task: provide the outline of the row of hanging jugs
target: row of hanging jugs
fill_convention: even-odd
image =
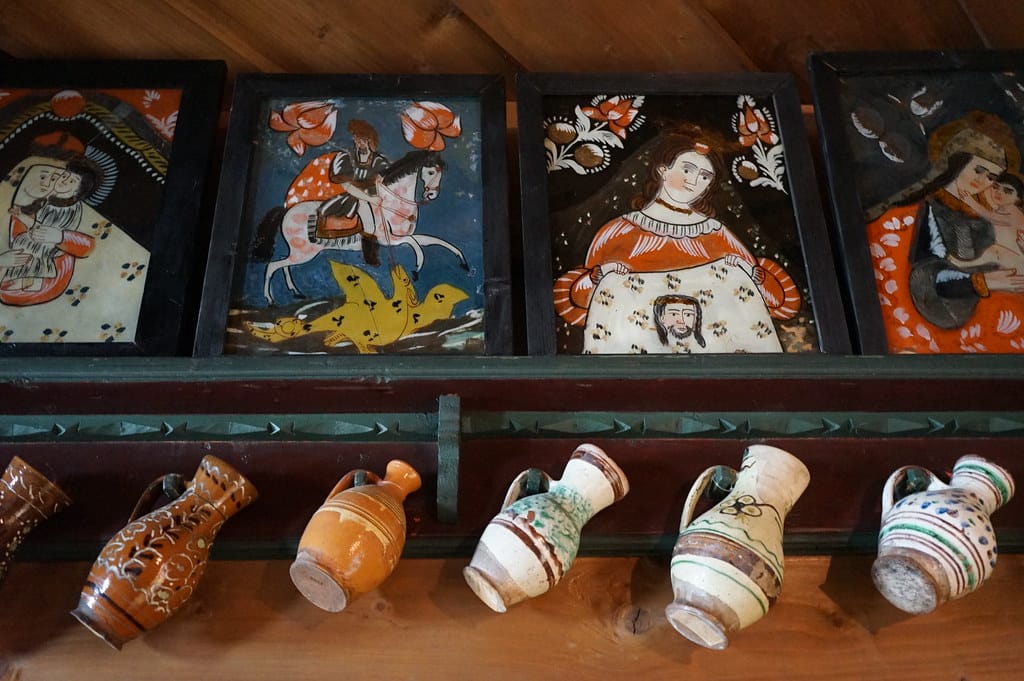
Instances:
[[[784,520],[810,482],[809,469],[792,454],[767,444],[746,447],[739,472],[723,465],[709,468],[696,479],[685,501],[669,570],[674,598],[664,611],[673,628],[691,641],[714,650],[727,648],[730,635],[763,617],[780,595],[784,577],[783,534]],[[144,493],[128,524],[109,541],[94,563],[72,615],[116,649],[164,621],[190,597],[202,576],[214,538],[225,521],[258,498],[255,486],[231,466],[214,456],[205,456],[191,481],[174,474],[157,479]],[[872,567],[873,582],[888,601],[907,613],[922,614],[979,588],[995,568],[997,551],[990,515],[1013,497],[1014,483],[1007,470],[976,455],[965,455],[956,462],[948,485],[927,469],[905,465],[892,473],[884,485],[878,555]],[[514,478],[500,509],[484,530],[464,577],[471,590],[492,610],[503,613],[514,604],[542,594],[558,584],[574,563],[584,525],[598,512],[625,497],[630,487],[622,469],[598,446],[583,443],[575,449],[559,480],[533,468]],[[375,589],[393,572],[407,538],[403,500],[421,486],[419,472],[402,460],[392,460],[382,478],[367,470],[352,470],[340,480],[308,522],[289,572],[294,585],[312,604],[331,612],[342,611],[352,599]],[[17,545],[35,525],[72,503],[57,486],[18,457],[13,458],[0,483],[0,582]],[[693,517],[702,496],[725,496],[697,519]],[[174,498],[169,504],[140,516],[160,491]]]

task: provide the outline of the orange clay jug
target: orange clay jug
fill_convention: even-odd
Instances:
[[[0,584],[4,579],[10,562],[16,549],[27,534],[38,524],[67,507],[71,502],[67,495],[52,482],[15,455],[0,479]]]
[[[393,460],[388,463],[384,480],[371,472],[359,469],[351,471],[340,480],[310,520],[300,540],[296,558],[290,568],[292,581],[301,593],[316,606],[330,612],[340,612],[353,599],[376,588],[391,574],[400,558],[406,538],[406,519],[403,502],[407,495],[421,488],[421,477],[413,467],[401,460]]]
[[[230,465],[213,456],[205,456],[192,480],[184,486],[180,475],[166,475],[153,482],[142,496],[128,524],[109,541],[96,560],[83,588],[78,606],[71,614],[95,634],[117,649],[124,644],[163,622],[191,597],[203,575],[214,539],[226,520],[253,502],[259,496],[254,486]],[[170,496],[178,497],[166,505],[140,518],[138,513],[154,501],[161,488]]]

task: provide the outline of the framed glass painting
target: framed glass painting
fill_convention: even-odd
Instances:
[[[206,256],[200,223],[203,191],[219,113],[225,67],[221,61],[177,61],[75,62],[14,60],[0,62],[0,243],[0,355],[170,355],[191,353],[198,302],[198,256]]]
[[[427,353],[432,354],[507,354],[512,348],[508,263],[504,88],[500,76],[241,75],[236,82],[196,349],[198,355]]]
[[[826,159],[837,238],[857,341],[864,354],[911,353],[1024,353],[1024,181],[1020,156],[1024,145],[1024,51],[967,53],[925,52],[824,53],[809,58],[819,128]]]
[[[771,74],[699,75],[589,75],[523,74],[518,81],[522,203],[527,295],[527,333],[530,354],[662,354],[848,351],[849,345],[793,78]]]
[[[518,81],[520,149],[527,311],[527,337],[530,354],[613,354],[848,351],[849,344],[793,78],[782,74],[605,76],[523,74]]]

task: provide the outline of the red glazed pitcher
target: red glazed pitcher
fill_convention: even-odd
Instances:
[[[204,571],[214,539],[224,522],[258,497],[255,487],[235,469],[216,457],[206,455],[194,477],[172,502],[138,519],[139,512],[151,503],[161,487],[170,495],[182,476],[167,475],[153,482],[141,498],[128,524],[110,540],[95,562],[81,593],[79,605],[71,614],[94,633],[119,650],[126,642],[153,628],[168,618],[191,597]]]

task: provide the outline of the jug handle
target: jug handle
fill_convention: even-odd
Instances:
[[[709,497],[716,496],[721,499],[730,492],[735,484],[737,473],[734,469],[724,466],[713,466],[706,469],[697,479],[691,488],[685,501],[680,521],[680,532],[686,529],[692,520],[693,515],[702,495],[707,491]],[[713,494],[712,485],[722,494]]]
[[[545,492],[549,489],[552,478],[542,470],[535,468],[530,468],[520,473],[512,482],[501,506],[502,511],[519,499],[523,497]]]
[[[894,471],[888,478],[883,489],[882,498],[882,515],[887,514],[895,503],[912,493],[948,488],[934,473],[922,467],[914,466],[904,466]]]
[[[157,497],[162,494],[172,500],[176,499],[184,493],[186,486],[184,476],[174,473],[161,476],[152,481],[143,492],[132,512],[128,521],[130,523],[135,521],[145,509],[151,507]]]
[[[381,482],[381,478],[370,471],[362,469],[354,469],[341,478],[328,494],[325,501],[330,500],[332,497],[350,487],[356,487],[371,484],[377,484]]]

